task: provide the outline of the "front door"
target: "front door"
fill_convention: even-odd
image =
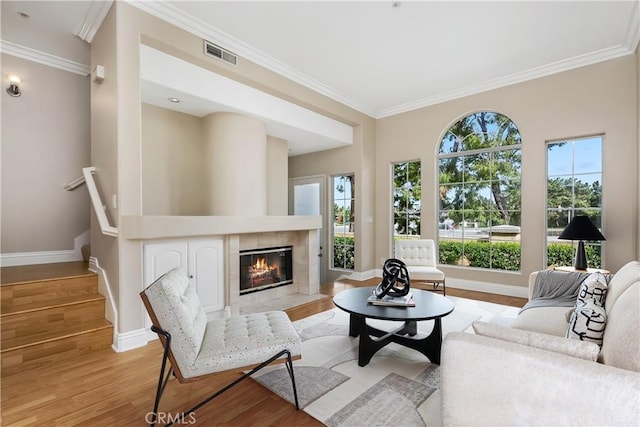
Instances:
[[[319,283],[324,284],[327,276],[328,264],[328,257],[324,256],[323,250],[326,240],[328,227],[326,211],[326,203],[325,188],[326,176],[314,176],[289,179],[289,214],[296,215],[318,215],[322,216],[322,230],[319,230],[318,242],[319,272]]]

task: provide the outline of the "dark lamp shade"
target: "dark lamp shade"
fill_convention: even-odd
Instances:
[[[558,239],[569,240],[601,241],[606,240],[604,236],[587,216],[574,216],[568,226],[563,230]]]

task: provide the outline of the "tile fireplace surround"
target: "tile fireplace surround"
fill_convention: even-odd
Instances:
[[[285,296],[297,294],[311,295],[319,292],[317,242],[317,230],[304,230],[302,231],[286,231],[250,234],[228,235],[225,256],[228,269],[229,303],[232,315],[239,314],[240,308]],[[268,248],[279,246],[293,246],[293,283],[291,284],[242,295],[240,295],[239,264],[240,250]]]
[[[318,233],[322,225],[322,216],[258,216],[254,217],[196,216],[158,216],[130,215],[123,217],[123,234],[126,239],[140,241],[141,245],[148,240],[177,238],[184,239],[210,236],[224,238],[224,293],[225,305],[229,307],[232,315],[240,315],[240,308],[272,299],[295,294],[310,295],[319,293]],[[240,296],[239,271],[239,250],[289,245],[293,247],[293,284]]]

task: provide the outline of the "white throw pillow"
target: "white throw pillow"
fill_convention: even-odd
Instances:
[[[606,322],[606,313],[603,307],[596,303],[595,300],[591,299],[577,305],[572,315],[566,337],[568,338],[591,342],[602,345]]]
[[[594,272],[585,278],[580,287],[576,304],[578,306],[585,303],[589,300],[593,300],[595,304],[601,307],[604,307],[608,286],[605,277],[602,273]]]

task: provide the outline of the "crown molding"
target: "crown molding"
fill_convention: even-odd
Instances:
[[[633,5],[629,23],[627,30],[625,39],[624,44],[630,51],[635,52],[640,42],[640,2],[635,1]]]
[[[90,66],[83,64],[53,55],[4,40],[0,40],[0,52],[4,53],[39,63],[66,71],[84,76],[88,76],[90,73]]]
[[[73,34],[86,42],[91,43],[94,36],[102,23],[113,3],[113,0],[101,1],[92,1],[83,21]]]
[[[232,36],[200,20],[165,2],[137,0],[124,0],[129,4],[195,35],[217,43],[247,59],[276,73],[373,118],[379,119],[476,94],[487,91],[605,61],[634,53],[640,41],[640,7],[636,1],[634,4],[623,44],[618,46],[597,51],[494,79],[458,89],[432,97],[428,97],[376,111],[332,88],[302,73]]]
[[[593,52],[520,72],[465,87],[434,96],[421,99],[378,111],[375,117],[377,119],[383,118],[461,98],[539,78],[613,59],[634,53],[636,51],[624,46],[618,46]]]
[[[240,40],[186,13],[180,9],[166,2],[135,0],[125,0],[126,2],[139,9],[195,35],[216,43],[246,59],[334,100],[371,117],[375,117],[375,112],[357,100],[353,99],[276,59]]]

